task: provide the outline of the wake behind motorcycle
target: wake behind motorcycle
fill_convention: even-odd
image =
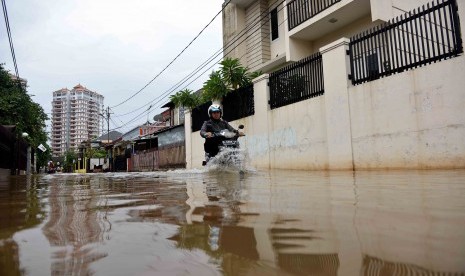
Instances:
[[[238,139],[241,136],[245,136],[244,134],[240,135],[227,129],[224,129],[220,131],[213,133],[212,142],[214,145],[214,150],[209,150],[205,149],[205,161],[202,162],[203,167],[213,159],[216,159],[215,163],[219,165],[224,165],[228,166],[233,165],[238,165],[242,162],[242,158],[238,155],[240,146]],[[241,125],[237,128],[242,129],[245,127]]]

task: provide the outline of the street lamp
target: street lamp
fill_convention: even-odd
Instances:
[[[31,147],[29,143],[28,142],[27,148],[26,165],[26,173],[27,175],[31,174]],[[29,135],[27,132],[23,132],[21,135],[22,138],[26,140]]]

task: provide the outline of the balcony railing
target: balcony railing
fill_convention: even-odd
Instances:
[[[288,3],[287,6],[288,19],[289,31],[296,27],[318,14],[342,0],[295,0]]]
[[[458,56],[463,53],[462,38],[460,30],[460,24],[457,4],[456,0],[437,0],[394,19],[382,25],[352,37],[350,43],[351,78],[354,85],[373,80],[415,68]]]
[[[283,68],[270,74],[269,78],[270,96],[269,104],[271,109],[273,109],[305,100],[315,97],[320,96],[324,94],[324,85],[323,70],[322,55],[318,52],[300,61]]]

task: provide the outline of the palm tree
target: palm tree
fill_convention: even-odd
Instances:
[[[221,67],[220,68],[221,75],[228,88],[234,90],[238,88],[249,84],[250,80],[248,77],[247,68],[244,68],[240,63],[239,59],[233,59],[229,57],[220,62]]]
[[[191,109],[199,105],[200,101],[199,96],[189,89],[185,89],[180,91],[179,91],[173,95],[170,96],[170,101],[177,107],[182,106],[186,108]]]
[[[250,81],[249,85],[250,83],[251,85],[252,80],[262,75],[264,73],[261,71],[253,71],[255,72],[247,73],[247,76]]]
[[[220,71],[213,71],[210,75],[208,80],[204,83],[202,96],[204,100],[219,100],[223,98],[229,91]]]

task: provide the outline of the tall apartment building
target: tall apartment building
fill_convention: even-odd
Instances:
[[[51,147],[53,156],[62,156],[68,150],[72,150],[76,151],[80,143],[85,140],[100,136],[99,126],[103,123],[103,118],[99,115],[103,110],[103,103],[104,97],[97,93],[88,89],[78,83],[72,90],[65,88],[53,92],[52,111]]]

